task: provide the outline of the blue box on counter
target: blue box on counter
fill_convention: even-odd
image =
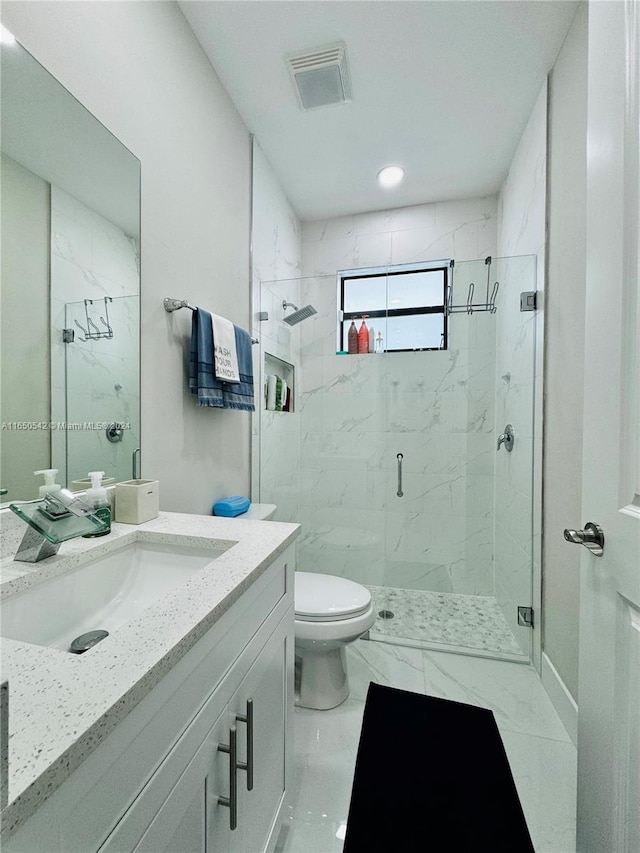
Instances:
[[[214,504],[212,510],[213,515],[224,517],[234,517],[246,512],[249,508],[251,503],[249,499],[243,496],[238,495],[222,499]]]

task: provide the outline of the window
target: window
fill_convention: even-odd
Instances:
[[[338,331],[339,345],[342,350],[348,350],[347,336],[352,320],[360,327],[361,317],[366,316],[368,326],[374,329],[377,344],[383,352],[447,349],[447,328],[446,299],[449,264],[446,260],[422,265],[346,271],[339,273],[340,322]]]

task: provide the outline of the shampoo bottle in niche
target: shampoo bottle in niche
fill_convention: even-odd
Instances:
[[[357,334],[358,349],[357,350],[359,354],[365,354],[369,353],[369,332],[365,320],[368,315],[363,315],[362,320],[362,324]]]
[[[352,319],[349,329],[348,334],[348,354],[358,354],[358,332],[355,325],[355,323]]]
[[[95,515],[102,521],[107,524],[107,528],[103,531],[87,534],[82,538],[94,538],[108,534],[111,530],[111,508],[108,499],[106,490],[101,484],[101,480],[104,475],[103,471],[88,472],[93,486],[87,490],[85,497],[86,502],[95,510]]]
[[[44,475],[44,485],[39,486],[39,497],[42,498],[49,493],[58,491],[62,488],[60,484],[55,483],[55,476],[58,472],[58,469],[44,469],[33,472],[36,476],[41,474]]]

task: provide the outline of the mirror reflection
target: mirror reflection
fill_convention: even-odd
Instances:
[[[3,502],[36,498],[44,477],[33,472],[56,468],[55,482],[77,489],[86,487],[88,471],[104,470],[105,484],[134,477],[140,446],[139,300],[140,290],[140,162],[18,43],[2,44],[1,51],[1,290],[0,481]]]

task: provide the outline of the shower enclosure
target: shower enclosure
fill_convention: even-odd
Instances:
[[[448,269],[444,330],[424,349],[391,351],[397,312],[392,304],[394,268],[376,269],[376,287],[385,289],[384,308],[368,321],[374,328],[379,351],[359,355],[337,354],[347,347],[341,333],[340,275],[261,282],[260,387],[265,388],[278,377],[287,389],[287,401],[278,410],[265,394],[256,414],[259,450],[254,455],[254,499],[278,504],[277,519],[302,523],[298,547],[298,569],[344,576],[370,588],[378,615],[371,639],[519,660],[530,659],[532,630],[526,624],[532,600],[535,355],[535,314],[526,295],[536,290],[535,256],[457,261]],[[317,309],[292,327],[286,323],[283,302]]]

